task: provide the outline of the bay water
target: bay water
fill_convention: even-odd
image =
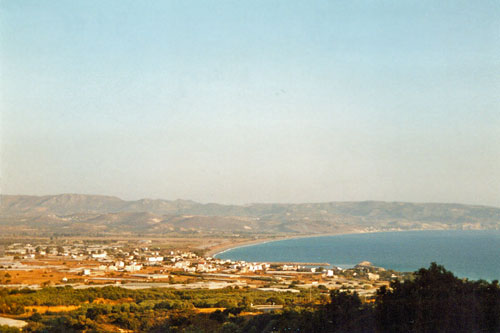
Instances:
[[[500,280],[500,230],[477,230],[472,231],[452,230],[438,231],[418,231],[351,234],[289,239],[239,247],[225,251],[216,255],[219,259],[244,260],[250,262],[326,262],[332,265],[344,268],[350,268],[363,261],[369,261],[377,266],[398,271],[414,271],[423,267],[428,268],[431,262],[436,262],[459,277],[466,277],[470,279]]]

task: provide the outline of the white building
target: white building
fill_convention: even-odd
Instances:
[[[147,261],[151,263],[163,262],[164,258],[165,257],[159,256],[155,256],[153,257],[149,257],[148,256]]]
[[[140,271],[142,269],[142,265],[140,264],[133,263],[129,265],[126,265],[124,268],[125,271],[129,272]]]

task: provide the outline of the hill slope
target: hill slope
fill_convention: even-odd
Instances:
[[[5,231],[17,233],[21,230],[46,233],[54,232],[75,233],[113,233],[134,232],[162,234],[175,232],[188,233],[196,232],[293,234],[302,233],[328,233],[352,231],[370,231],[424,229],[500,229],[500,208],[471,205],[427,203],[381,202],[374,201],[354,202],[338,202],[299,204],[263,204],[235,205],[203,204],[185,200],[172,201],[145,199],[134,201],[126,201],[116,197],[93,195],[69,194],[46,196],[21,196],[4,195],[0,196],[0,223]]]

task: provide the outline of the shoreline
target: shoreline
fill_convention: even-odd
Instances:
[[[414,229],[410,230],[388,230],[368,231],[354,230],[342,232],[323,234],[312,234],[283,236],[279,236],[272,238],[264,238],[250,241],[230,242],[223,245],[211,248],[210,253],[213,258],[215,258],[220,254],[233,249],[271,242],[292,239],[310,238],[321,237],[347,235],[375,234],[384,233],[433,232],[433,231],[452,232],[461,232],[463,233],[479,231],[481,235],[491,230],[486,229],[476,230],[446,229]],[[475,271],[464,271],[458,267],[452,268],[452,264],[446,263],[434,259],[429,261],[425,264],[422,264],[417,267],[404,267],[392,268],[381,263],[374,263],[375,266],[387,269],[392,269],[398,272],[412,272],[421,268],[427,267],[428,264],[432,262],[436,262],[440,265],[446,265],[447,269],[456,276],[462,278],[466,278],[470,280],[484,280],[489,281],[498,280],[498,275],[485,271],[480,274]],[[273,261],[265,260],[266,261],[253,260],[250,262],[255,262],[260,263],[264,262],[269,263],[273,263]],[[333,264],[343,268],[345,267],[340,264]],[[500,230],[494,229],[498,233]]]
[[[434,230],[438,231],[445,230],[450,230],[448,229],[410,229],[408,230],[379,230],[375,231],[353,230],[322,234],[309,234],[301,235],[279,236],[272,236],[260,239],[248,240],[232,242],[225,244],[219,244],[213,247],[208,248],[208,251],[203,255],[206,257],[212,257],[214,258],[218,255],[233,249],[278,241],[293,239],[321,237],[355,234],[370,234],[388,232],[397,232],[420,231],[430,231]]]
[[[321,234],[311,234],[299,235],[281,236],[269,237],[260,239],[248,240],[243,241],[239,242],[232,242],[225,244],[220,244],[211,248],[205,253],[205,257],[212,257],[214,258],[218,255],[233,249],[267,243],[277,241],[295,239],[321,237],[354,234],[376,233],[384,231],[359,231],[351,230],[351,231],[331,233]]]

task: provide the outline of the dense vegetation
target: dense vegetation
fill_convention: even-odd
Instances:
[[[214,308],[218,307],[229,308],[245,305],[274,303],[291,305],[295,303],[305,304],[309,302],[309,296],[319,297],[319,289],[311,294],[307,293],[295,294],[289,293],[267,292],[249,289],[236,289],[230,288],[215,290],[177,290],[166,288],[157,288],[136,290],[110,286],[98,288],[74,289],[68,285],[67,287],[49,287],[36,291],[28,289],[14,290],[0,289],[0,313],[17,314],[23,314],[25,306],[36,306],[41,305],[48,306],[94,304],[106,300],[108,304],[114,303],[140,305],[147,304],[171,309],[194,308]]]
[[[160,332],[440,332],[470,332],[475,331],[500,332],[500,288],[498,282],[472,281],[458,279],[441,266],[433,264],[427,269],[421,269],[409,280],[392,282],[390,288],[380,288],[373,303],[362,303],[357,294],[331,291],[329,300],[322,299],[322,290],[315,287],[313,292],[305,291],[299,294],[266,292],[245,289],[199,290],[194,291],[165,289],[131,290],[113,287],[81,289],[63,288],[48,288],[38,291],[19,290],[15,291],[2,290],[0,295],[2,312],[23,312],[25,306],[38,304],[53,305],[80,305],[79,309],[65,313],[32,313],[28,319],[30,323],[24,330],[34,332],[85,332],[111,331],[119,328],[135,331]],[[250,312],[253,304],[284,304],[283,310],[269,313]],[[204,312],[199,308],[225,308],[216,311]],[[107,304],[99,304],[98,300],[108,300]]]

